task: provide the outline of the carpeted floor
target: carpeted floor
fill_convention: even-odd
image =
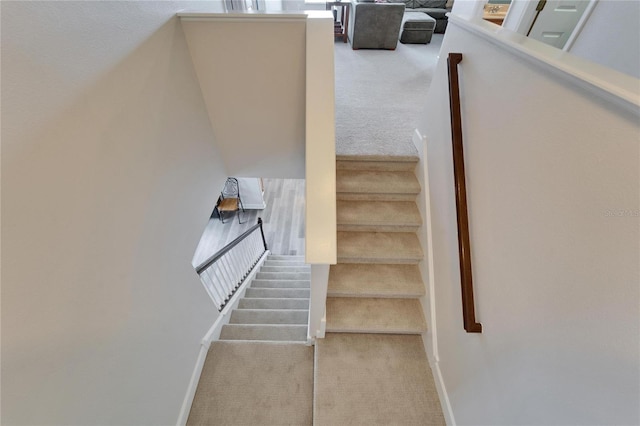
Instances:
[[[445,425],[444,419],[433,379],[420,335],[350,334],[327,333],[326,338],[316,342],[316,400],[314,424],[318,426],[349,425]]]
[[[268,343],[222,342],[213,342],[208,354],[192,406],[187,425],[312,425],[313,375],[313,348],[304,345]]]
[[[399,43],[395,51],[381,50],[352,50],[349,43],[335,43],[336,95],[336,153],[340,156],[417,156],[417,152],[412,142],[412,134],[418,124],[436,63],[442,41],[443,34],[435,34],[429,45],[406,45]]]

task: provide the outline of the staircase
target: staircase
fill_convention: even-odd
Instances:
[[[311,357],[311,348],[299,344],[306,341],[310,285],[310,270],[301,257],[269,256],[222,330],[220,340],[212,345],[213,356],[207,359],[195,398],[189,424],[209,424],[226,419],[237,424],[366,425],[445,425],[444,418],[421,336],[427,329],[420,298],[426,295],[418,265],[424,256],[416,234],[422,222],[415,200],[421,189],[414,172],[418,159],[402,158],[379,160],[340,158],[337,163],[337,192],[338,264],[330,266],[326,315],[326,337],[317,340]],[[214,393],[225,388],[229,383],[235,383],[228,395]],[[282,391],[280,397],[274,396],[274,388]],[[304,398],[294,398],[312,394],[305,405]],[[285,376],[293,379],[279,382]],[[300,374],[292,374],[296,367]]]
[[[327,332],[419,334],[427,330],[419,298],[424,295],[424,288],[418,267],[423,255],[416,233],[421,224],[421,217],[414,199],[420,193],[420,186],[413,171],[417,163],[417,159],[398,159],[401,161],[352,161],[339,159],[337,163],[337,202],[338,264],[331,267],[329,281],[327,305]]]
[[[220,337],[220,341],[295,342],[307,342],[307,332],[310,285],[310,271],[309,266],[305,264],[302,256],[269,255],[268,257],[240,300],[237,308],[233,310],[228,324],[223,326]]]
[[[330,267],[326,313],[326,338],[317,340],[315,348],[316,367],[314,371],[314,425],[356,424],[369,425],[401,424],[444,425],[444,419],[421,335],[427,328],[420,299],[426,294],[418,264],[424,257],[416,232],[423,222],[415,201],[421,189],[414,173],[417,158],[342,158],[337,161],[337,264]]]

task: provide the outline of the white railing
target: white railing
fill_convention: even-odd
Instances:
[[[262,219],[258,218],[258,223],[196,267],[197,272],[206,290],[220,312],[224,308],[260,260],[267,250],[267,246],[262,226]]]
[[[308,336],[310,340],[324,337],[325,323],[324,319],[329,271],[329,265],[337,262],[336,191],[335,125],[334,58],[333,17],[329,11],[307,12],[306,39],[306,212],[306,242],[305,253],[306,263],[311,264],[311,289]]]

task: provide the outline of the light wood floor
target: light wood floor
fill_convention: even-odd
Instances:
[[[242,224],[238,223],[237,215],[227,217],[224,224],[217,218],[210,219],[204,231],[191,263],[196,266],[237,237],[250,227],[256,224],[258,216],[263,219],[263,226],[268,247],[273,254],[296,255],[304,255],[305,210],[304,206],[305,198],[305,181],[301,179],[265,179],[264,183],[266,208],[262,210],[248,210],[244,213],[240,212]]]

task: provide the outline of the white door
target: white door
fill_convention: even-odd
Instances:
[[[591,0],[550,0],[538,2],[538,9],[542,8],[532,26],[528,36],[535,39],[552,46],[562,49],[568,40]]]

